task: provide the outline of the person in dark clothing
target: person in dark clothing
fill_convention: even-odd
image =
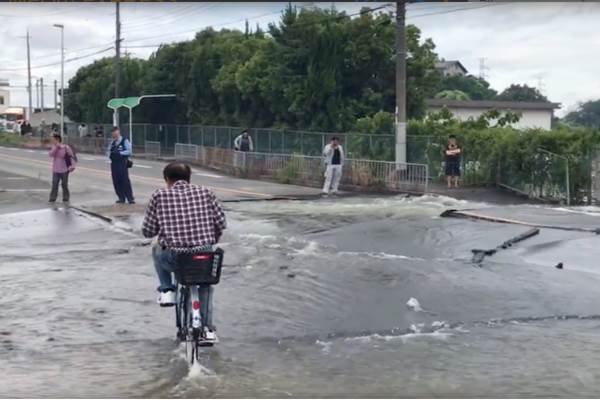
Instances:
[[[114,188],[118,198],[117,203],[125,203],[125,199],[130,204],[135,204],[131,184],[128,173],[128,162],[132,152],[131,144],[128,139],[121,136],[118,126],[112,129],[112,135],[113,139],[107,150],[107,155],[111,162],[111,171]]]
[[[447,178],[447,182],[448,188],[452,188],[452,183],[454,183],[454,187],[458,188],[458,183],[460,175],[460,170],[461,154],[462,150],[459,145],[455,136],[451,135],[448,140],[448,144],[445,150],[445,173]]]

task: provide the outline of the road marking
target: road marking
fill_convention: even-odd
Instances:
[[[89,161],[97,161],[97,159],[96,158],[88,157],[82,157],[84,156],[80,157],[82,160]]]
[[[9,147],[6,149],[14,151],[19,151],[20,149]]]
[[[46,192],[49,190],[47,189],[0,189],[0,192]]]
[[[137,164],[133,164],[134,167],[142,168],[151,169],[154,167],[143,165]]]
[[[9,180],[26,180],[30,178],[25,177],[0,177],[0,179]]]
[[[237,190],[211,186],[206,187],[218,192],[240,194],[248,195],[256,197],[268,198],[272,198],[273,195],[248,191]],[[46,162],[14,156],[4,155],[4,159],[9,159],[32,165],[33,163],[41,166],[48,167],[49,162]],[[130,177],[150,184],[155,184],[164,185],[164,179],[146,177],[138,175],[130,174]],[[106,178],[111,179],[111,173],[107,171],[88,167],[78,166],[77,170],[84,170]]]
[[[223,178],[223,176],[211,174],[205,173],[194,173],[194,175],[207,177],[212,178]]]
[[[25,152],[33,153],[37,152],[35,151],[30,149],[26,149]]]

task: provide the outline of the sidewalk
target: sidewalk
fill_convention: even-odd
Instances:
[[[468,186],[456,188],[449,188],[444,184],[429,183],[428,193],[451,197],[460,200],[501,205],[537,204],[544,204],[539,200],[533,199],[502,189],[495,187],[470,187]]]

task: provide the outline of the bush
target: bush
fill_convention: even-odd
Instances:
[[[25,142],[24,138],[18,135],[9,133],[0,133],[0,145],[13,146],[17,146],[21,145]]]
[[[443,181],[444,151],[448,135],[453,134],[457,137],[463,150],[462,159],[462,179],[465,184],[482,185],[502,183],[537,196],[555,199],[566,194],[566,162],[563,157],[569,160],[569,174],[571,201],[580,203],[589,192],[591,181],[591,158],[600,144],[600,132],[587,129],[562,126],[551,131],[534,129],[520,131],[507,127],[483,127],[478,125],[481,121],[461,122],[445,117],[411,122],[408,127],[408,162],[428,163],[430,170],[430,176],[435,180]],[[548,151],[557,155],[549,154],[539,149]]]

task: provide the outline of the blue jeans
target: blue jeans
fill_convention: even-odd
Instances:
[[[177,267],[176,258],[176,254],[170,250],[163,250],[161,246],[152,246],[152,253],[155,267],[159,280],[160,284],[157,290],[163,292],[171,290],[176,291],[177,287],[173,282],[172,274]],[[214,287],[211,285],[199,285],[199,298],[201,305],[201,311],[202,319],[209,328],[214,329],[213,320],[213,301]]]

